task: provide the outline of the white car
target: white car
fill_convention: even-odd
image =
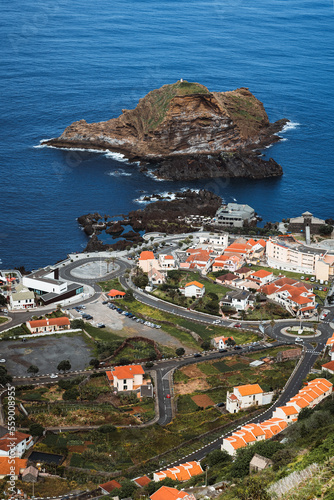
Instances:
[[[50,375],[50,378],[54,379],[59,377],[58,376],[58,375],[53,373]]]
[[[295,340],[295,342],[303,342],[303,339],[301,338],[296,337]]]
[[[6,359],[0,359],[0,363],[5,363],[6,361]]]

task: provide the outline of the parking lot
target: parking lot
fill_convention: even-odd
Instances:
[[[190,354],[194,350],[187,348],[175,338],[161,329],[157,329],[135,321],[124,315],[119,313],[115,310],[109,308],[107,304],[103,304],[101,299],[100,299],[94,303],[86,304],[85,308],[81,311],[90,315],[94,318],[88,321],[94,326],[96,326],[100,323],[104,324],[106,328],[109,328],[122,337],[141,336],[156,341],[156,342],[173,348],[184,347],[186,352]],[[67,311],[74,318],[78,319],[82,318],[82,314],[74,309]]]
[[[82,335],[69,335],[63,334],[60,336],[50,336],[31,339],[24,342],[21,340],[1,341],[0,346],[1,352],[0,357],[6,360],[4,364],[10,374],[14,376],[28,376],[27,369],[32,365],[36,365],[39,369],[38,375],[57,372],[57,366],[60,361],[67,359],[71,362],[72,370],[80,370],[88,366],[89,362],[93,355]]]

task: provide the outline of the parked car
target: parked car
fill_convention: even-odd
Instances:
[[[305,279],[305,276],[301,276],[300,279],[303,280]]]
[[[194,356],[194,358],[197,358],[202,357],[202,354],[198,353],[195,353]]]
[[[108,304],[108,300],[106,300],[101,303],[104,305]]]
[[[98,323],[96,326],[99,328],[105,328],[105,325],[102,323]]]
[[[58,375],[53,373],[50,375],[50,378],[54,379],[59,377],[58,376]]]
[[[240,323],[236,323],[234,326],[234,327],[239,328],[243,327],[242,326]]]
[[[5,363],[6,361],[6,359],[2,358],[1,360],[0,358],[0,363]]]
[[[227,352],[227,349],[223,348],[225,349],[219,349],[219,351],[220,353]]]
[[[238,350],[242,349],[242,347],[237,345],[235,347],[234,345],[234,350]]]

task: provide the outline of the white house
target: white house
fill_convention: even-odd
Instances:
[[[200,298],[204,296],[205,292],[205,286],[197,281],[193,281],[188,283],[183,287],[185,288],[180,288],[181,293],[182,293],[187,297],[193,297]]]
[[[275,278],[273,272],[271,272],[261,269],[250,274],[248,278],[250,280],[254,280],[258,285],[262,286],[267,284],[271,282]]]
[[[149,282],[154,285],[158,285],[162,284],[166,282],[166,279],[165,274],[154,268],[153,268],[149,270],[148,273]]]
[[[294,406],[284,406],[280,407],[277,407],[273,413],[273,417],[278,418],[285,420],[288,424],[292,423],[298,420],[298,416],[299,412]]]
[[[14,293],[10,294],[10,301],[9,305],[10,309],[15,310],[26,309],[30,309],[36,307],[35,300],[35,294],[31,291],[21,285],[19,285]]]
[[[143,386],[143,379],[144,371],[141,365],[129,365],[127,366],[118,366],[114,367],[111,371],[107,371],[106,375],[111,386],[118,391],[131,391],[139,389],[142,384]]]
[[[272,392],[264,393],[261,387],[257,384],[250,384],[246,385],[240,386],[233,388],[233,393],[227,392],[226,406],[226,410],[232,413],[236,413],[242,409],[245,409],[255,405],[262,405],[269,404],[272,400],[274,393]]]
[[[161,270],[171,270],[176,268],[176,263],[175,259],[172,255],[160,254],[159,257],[159,265]]]
[[[64,316],[64,317],[53,318],[49,318],[38,320],[34,320],[26,322],[26,326],[30,331],[32,333],[53,332],[61,330],[70,329],[70,321],[68,317]]]
[[[0,438],[0,457],[7,457],[11,456],[21,458],[27,449],[34,445],[32,436],[18,431],[15,431],[12,436],[9,432]]]
[[[222,337],[217,337],[213,338],[211,342],[214,347],[220,349],[221,349],[225,348],[229,346],[229,344],[228,340],[230,340],[234,341],[234,338],[232,337],[228,337],[220,336]]]
[[[247,310],[248,306],[254,304],[254,299],[251,293],[247,291],[241,290],[234,290],[229,292],[221,299],[220,304],[222,306],[229,306],[238,310]]]

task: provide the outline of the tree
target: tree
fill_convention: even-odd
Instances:
[[[210,467],[211,467],[219,463],[228,462],[232,461],[232,459],[230,455],[224,450],[222,450],[216,449],[208,454],[202,462]]]
[[[103,424],[96,430],[101,433],[110,433],[115,431],[116,429],[116,427],[114,425],[110,424]]]
[[[30,374],[35,375],[39,372],[39,368],[35,365],[30,365],[32,366],[28,367],[27,372]]]
[[[44,431],[45,430],[43,426],[37,423],[32,423],[29,428],[29,431],[32,436],[42,436]]]
[[[319,228],[319,234],[323,236],[327,236],[331,235],[331,234],[333,230],[333,226],[331,225],[321,225]]]
[[[125,294],[124,299],[130,302],[132,302],[134,300],[134,296],[132,291],[131,290],[127,290]]]
[[[241,486],[237,487],[235,491],[236,497],[240,500],[270,500],[271,497],[267,491],[262,477],[254,476],[250,476],[244,480]]]
[[[7,305],[7,301],[4,295],[0,294],[0,306],[5,306]]]
[[[230,337],[229,337],[226,342],[226,345],[231,347],[235,345],[237,343]]]
[[[98,359],[94,358],[92,358],[89,363],[92,367],[96,369],[97,368],[99,367],[100,363]]]
[[[80,394],[77,388],[73,387],[65,391],[62,396],[62,399],[66,401],[76,401]]]
[[[117,490],[117,493],[120,499],[132,497],[132,495],[137,488],[137,487],[134,482],[128,479],[125,479],[121,484],[121,489]]]
[[[7,369],[3,366],[0,366],[0,384],[4,386],[9,383],[11,383],[13,379],[12,376],[7,373]]]
[[[147,361],[145,364],[145,367],[148,368],[152,368],[154,365],[155,364],[151,361]]]
[[[58,364],[57,369],[59,371],[69,371],[71,368],[71,364],[69,360],[63,360]]]
[[[83,329],[85,325],[84,326],[84,321],[81,319],[75,319],[71,321],[71,328],[74,329]]]
[[[185,349],[181,347],[179,348],[177,348],[176,351],[175,350],[177,356],[183,356],[185,353]]]
[[[204,350],[206,350],[210,349],[211,346],[210,341],[203,341],[201,344],[201,348]]]

